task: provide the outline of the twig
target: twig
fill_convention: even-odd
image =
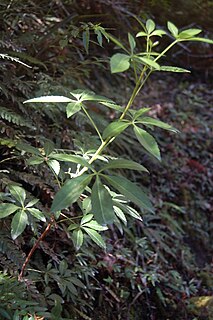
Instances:
[[[21,271],[19,275],[18,280],[21,281],[26,267],[30,260],[35,250],[38,248],[39,244],[45,237],[49,231],[55,220],[54,221],[54,216],[51,216],[50,222],[48,224],[45,230],[44,231],[35,243],[29,253],[25,260],[24,264],[22,266]]]

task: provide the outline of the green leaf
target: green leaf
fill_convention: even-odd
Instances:
[[[115,206],[113,206],[116,216],[125,224],[123,225],[127,225],[127,221],[125,216],[123,212],[119,207]]]
[[[126,122],[122,121],[118,120],[120,121],[115,121],[109,124],[105,129],[103,133],[103,139],[109,138],[110,137],[114,137],[118,135],[126,129],[130,124],[131,123],[124,121]]]
[[[195,38],[181,39],[181,41],[194,41],[203,42],[211,44],[213,44],[213,40],[205,38],[197,37],[193,37]]]
[[[78,199],[86,187],[89,183],[92,177],[92,175],[82,174],[84,175],[78,176],[80,177],[73,178],[67,181],[64,185],[56,194],[53,201],[50,211],[54,213],[68,207]]]
[[[10,191],[10,192],[15,199],[23,206],[24,204],[24,202],[26,198],[26,194],[25,190],[21,187],[14,185],[10,185],[8,186]]]
[[[24,207],[28,208],[32,207],[34,205],[38,202],[39,202],[39,199],[34,199],[32,200]]]
[[[40,151],[36,148],[30,145],[24,143],[18,142],[16,146],[16,148],[22,151],[26,151],[25,152],[40,156],[41,156],[41,155]]]
[[[194,28],[192,29],[188,29],[183,31],[179,33],[178,38],[183,39],[187,39],[193,37],[202,32],[202,31],[203,30]]]
[[[112,186],[128,199],[136,204],[140,207],[145,208],[145,209],[153,212],[153,207],[149,199],[145,193],[134,183],[123,177],[119,176],[106,176],[105,174],[104,179],[108,180],[108,183]]]
[[[129,32],[128,34],[128,39],[131,51],[132,55],[133,54],[134,50],[136,46],[136,43],[134,38]]]
[[[87,215],[90,211],[91,212],[92,207],[91,204],[91,199],[89,196],[85,198],[81,203],[83,212]]]
[[[168,21],[167,24],[168,29],[175,38],[178,36],[178,28],[172,23]]]
[[[27,160],[27,164],[30,165],[38,165],[44,162],[46,160],[41,156],[33,156],[28,159]]]
[[[120,106],[114,103],[102,101],[101,104],[102,104],[110,108],[120,112],[123,112],[123,107]]]
[[[19,210],[14,216],[12,220],[11,227],[11,235],[13,240],[15,240],[24,230],[25,229],[28,222],[28,218],[26,212],[23,210]]]
[[[97,231],[104,231],[108,230],[108,227],[107,226],[103,226],[98,223],[97,221],[93,220],[89,222],[84,224],[84,225],[82,226],[87,227],[91,229],[93,229]]]
[[[179,131],[170,125],[159,120],[149,117],[142,117],[144,118],[140,118],[139,117],[138,122],[145,125],[150,125],[159,127],[164,129],[170,131],[177,133],[179,132]]]
[[[130,57],[129,55],[123,54],[118,53],[116,54],[115,54],[111,57],[110,62],[111,73],[117,73],[122,72],[128,70],[130,66],[130,61],[129,63]]]
[[[155,24],[153,20],[152,19],[148,19],[146,22],[146,28],[148,32],[148,34],[149,34],[153,33],[151,32],[154,31],[155,27]]]
[[[27,159],[26,163],[29,165],[40,165],[38,164],[44,163],[45,159],[43,157],[39,156],[34,156],[30,157],[29,159]]]
[[[100,223],[101,225],[106,224],[112,224],[115,218],[115,214],[113,208],[112,198],[110,194],[107,189],[103,186],[99,177],[98,175],[92,189],[91,199],[92,203],[92,213],[94,214],[94,218],[98,221],[96,222]]]
[[[110,40],[115,44],[121,48],[125,51],[128,52],[121,42],[119,40],[109,33],[105,32],[107,31],[102,31],[102,35],[103,33],[105,37]]]
[[[84,167],[86,167],[92,169],[94,168],[82,157],[76,155],[66,154],[62,154],[64,153],[59,154],[55,153],[56,154],[51,154],[50,158],[55,159],[61,161],[70,162],[74,163],[79,164]]]
[[[112,169],[116,169],[120,168],[125,169],[135,170],[148,172],[148,170],[143,166],[138,163],[131,160],[130,160],[119,158],[120,159],[109,160],[108,163],[101,168],[100,172],[105,170]]]
[[[46,141],[44,144],[44,148],[45,154],[47,157],[52,153],[55,147],[53,142],[51,141]]]
[[[42,222],[46,222],[46,219],[43,213],[39,210],[35,208],[27,208],[27,211],[31,214],[36,218],[39,220],[44,221]]]
[[[142,62],[150,67],[151,67],[157,70],[160,70],[160,65],[154,61],[148,58],[144,57],[138,57]]]
[[[71,117],[73,115],[81,110],[81,103],[78,101],[74,102],[72,102],[68,103],[67,107],[66,108],[67,118]]]
[[[19,209],[21,208],[13,204],[7,203],[1,203],[0,206],[0,218],[3,218],[8,216],[13,213]]]
[[[167,33],[163,30],[156,30],[152,32],[150,36],[158,36],[163,37],[161,36]]]
[[[135,120],[142,115],[148,112],[151,108],[142,108],[138,110],[137,111],[133,110],[130,111],[132,112],[133,111],[133,119]]]
[[[47,161],[48,166],[52,169],[55,174],[58,175],[60,171],[60,165],[58,161],[56,160],[51,160],[53,159]]]
[[[83,44],[86,52],[88,55],[89,50],[89,46],[90,34],[89,28],[87,28],[83,33]]]
[[[160,151],[158,145],[156,141],[149,133],[142,129],[136,126],[134,126],[134,131],[137,138],[141,145],[150,153],[159,160],[161,160]]]
[[[79,230],[74,230],[72,234],[72,238],[74,245],[77,251],[78,250],[79,250],[83,243],[84,238],[83,233],[81,229],[77,229]]]
[[[148,34],[142,31],[140,32],[138,32],[136,36],[137,37],[141,37],[149,35]]]
[[[93,214],[88,214],[84,216],[83,217],[81,220],[81,225],[83,225],[83,224],[88,222],[92,220],[93,216]]]
[[[85,230],[85,231],[94,242],[99,246],[104,249],[106,249],[106,245],[103,239],[100,234],[96,231],[92,229],[85,227],[82,228]]]
[[[62,102],[60,103],[66,103],[74,101],[69,98],[62,96],[40,96],[42,97],[33,98],[25,101],[22,103],[58,103]]]
[[[160,69],[160,71],[173,72],[178,72],[183,73],[181,72],[186,72],[190,73],[192,71],[178,67],[170,66],[161,66]]]

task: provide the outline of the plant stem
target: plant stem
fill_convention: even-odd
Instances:
[[[82,106],[82,108],[84,112],[90,121],[97,133],[101,141],[103,141],[102,137],[95,123],[89,114],[84,106]]]

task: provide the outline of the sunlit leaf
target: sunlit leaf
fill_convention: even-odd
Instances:
[[[130,124],[129,122],[119,121],[115,121],[111,123],[105,128],[105,129],[103,133],[103,139],[105,139],[109,137],[114,137],[118,135],[126,129]]]
[[[173,72],[177,72],[181,73],[186,72],[190,73],[192,71],[183,68],[171,66],[160,66],[160,71]]]
[[[136,37],[140,37],[147,36],[147,33],[146,33],[142,31],[140,32],[138,32],[136,36]]]
[[[103,226],[101,225],[96,221],[95,220],[91,220],[90,222],[84,224],[83,226],[86,227],[93,229],[97,231],[104,231],[108,230],[108,227],[107,226]]]
[[[1,203],[0,206],[0,218],[3,218],[8,216],[13,213],[19,209],[21,208],[13,204],[7,203]]]
[[[97,176],[94,184],[92,190],[91,198],[92,204],[92,212],[94,215],[95,220],[102,225],[105,224],[110,224],[114,221],[115,217],[115,214],[113,208],[112,198],[110,194],[106,188],[105,188],[101,182],[100,178]]]
[[[86,223],[87,223],[92,220],[93,216],[93,214],[87,214],[86,216],[85,214],[81,220],[81,225],[85,224]]]
[[[50,211],[54,213],[68,207],[78,199],[86,187],[89,183],[92,177],[91,175],[84,174],[78,177],[74,178],[73,178],[67,181],[64,185],[56,194],[53,201]]]
[[[28,159],[27,160],[27,164],[30,165],[38,165],[44,162],[44,158],[41,156],[33,156]]]
[[[49,159],[47,162],[48,166],[52,169],[55,174],[58,175],[60,171],[60,165],[58,161],[53,159]]]
[[[15,199],[22,205],[24,205],[24,202],[26,198],[26,194],[25,190],[21,187],[14,185],[9,185],[9,188],[10,192]]]
[[[141,145],[150,153],[159,160],[161,160],[160,151],[157,143],[155,139],[146,131],[136,126],[134,126],[134,131],[137,138]]]
[[[177,133],[180,132],[177,129],[168,124],[156,119],[149,117],[141,117],[143,118],[138,118],[138,122],[145,125],[150,125],[159,127],[164,129],[170,131]]]
[[[81,103],[78,102],[80,101],[75,101],[77,102],[72,102],[68,103],[67,107],[66,108],[67,118],[71,117],[73,115],[79,111],[81,110]]]
[[[71,162],[74,163],[79,164],[84,167],[87,167],[93,169],[93,167],[82,157],[75,155],[59,153],[54,153],[56,154],[51,154],[50,158],[53,159],[55,159],[59,161]]]
[[[178,35],[178,29],[173,23],[168,21],[167,24],[167,26],[172,35],[176,38]]]
[[[44,215],[39,209],[33,208],[29,208],[26,210],[36,218],[39,220],[43,221],[44,223],[46,220],[46,219]]]
[[[84,237],[83,238],[83,233],[81,229],[76,229],[78,230],[74,230],[72,234],[72,238],[74,245],[77,251],[78,250],[79,250],[83,243]]]
[[[138,57],[143,63],[157,70],[160,70],[160,65],[154,61],[148,58],[144,57]]]
[[[131,57],[125,54],[124,54],[116,53],[118,54],[114,54],[111,58],[110,61],[111,73],[117,73],[122,72],[128,70],[130,66],[130,61],[129,63],[130,58]]]
[[[161,36],[166,34],[167,33],[163,30],[156,30],[152,32],[150,36],[158,36],[163,37]]]
[[[128,39],[131,51],[131,53],[133,53],[136,46],[136,43],[134,38],[129,32],[128,35]]]
[[[103,239],[100,234],[96,231],[92,229],[85,227],[82,228],[85,230],[85,231],[94,242],[99,246],[104,249],[106,249],[106,245]]]
[[[24,103],[58,103],[62,102],[61,103],[65,102],[67,103],[72,101],[71,99],[63,96],[42,96],[40,97],[34,98],[24,101]]]
[[[28,218],[26,212],[24,210],[20,210],[18,211],[17,211],[12,220],[11,227],[11,235],[13,240],[15,240],[24,230],[25,229],[28,222]]]
[[[151,32],[154,31],[155,27],[155,23],[152,19],[148,19],[146,22],[146,28],[149,34],[153,33]]]
[[[203,30],[194,28],[192,29],[188,29],[183,31],[179,33],[178,38],[186,39],[189,38],[193,37],[202,32],[202,31]]]

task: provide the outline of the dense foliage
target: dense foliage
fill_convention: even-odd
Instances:
[[[210,88],[200,82],[193,84],[187,75],[176,78],[158,74],[147,85],[135,100],[130,123],[121,121],[122,128],[115,120],[118,115],[123,118],[121,111],[144,69],[151,71],[162,68],[155,58],[133,55],[135,40],[131,34],[144,35],[138,22],[144,23],[149,36],[154,30],[153,21],[133,18],[134,6],[99,0],[94,6],[93,1],[73,1],[31,2],[23,4],[13,1],[3,1],[1,5],[1,80],[0,132],[1,218],[0,223],[1,287],[0,312],[2,319],[170,319],[210,318],[211,307],[210,292],[211,285],[210,268],[211,259],[210,222],[211,204],[208,199],[211,189],[209,118]],[[124,129],[128,129],[107,150],[107,154],[96,154],[99,165],[91,168],[92,176],[72,176],[82,168],[90,168],[100,140],[107,144]],[[114,189],[105,188],[97,175],[94,181],[97,170],[102,175],[102,165],[107,172],[118,167],[118,175],[104,178]],[[147,125],[149,133],[143,134],[140,127],[135,127],[136,138],[128,127],[137,118]],[[23,104],[24,100],[37,96],[57,95],[61,98],[42,98],[45,104],[30,103]],[[160,159],[158,146],[151,134],[155,125],[170,130],[165,132],[161,129],[154,134],[159,142],[163,161],[159,164],[154,158]],[[71,186],[77,193],[72,192],[66,199],[67,185],[57,193],[67,176],[71,176]],[[134,74],[109,75],[109,56],[112,56],[110,65],[113,73],[125,71],[133,64]],[[118,25],[127,28],[128,38],[120,31],[121,42],[111,34],[119,35],[112,28]],[[178,39],[178,30],[170,22],[169,27],[170,35]],[[84,190],[91,180],[93,185],[92,194],[93,216],[89,200],[91,189]],[[182,39],[195,36],[199,29],[193,26],[190,36],[183,32]],[[200,47],[209,53],[210,47],[208,41]],[[66,98],[70,104],[51,104]],[[158,30],[158,36],[162,36],[166,29],[162,26]],[[130,55],[121,51],[129,45],[131,50]],[[177,69],[163,67],[165,71],[185,71]],[[113,199],[116,210],[112,213],[110,204]],[[142,219],[139,214],[138,206],[143,206]],[[95,95],[93,91],[103,94],[111,99]],[[177,135],[173,135],[174,127],[181,132]],[[147,197],[146,193],[151,195],[153,207]],[[139,45],[138,53],[147,49]],[[153,43],[148,41],[148,51]],[[137,138],[144,148],[139,148]],[[99,194],[102,201],[95,201]],[[75,202],[82,193],[81,201]],[[167,43],[162,43],[161,52]],[[145,118],[139,118],[146,111]],[[204,306],[200,312],[199,303]],[[144,171],[143,175],[134,170]],[[129,22],[130,16],[132,20],[132,28]],[[128,188],[120,188],[126,183]],[[50,207],[55,216],[49,213]],[[150,175],[145,172],[148,167]]]

